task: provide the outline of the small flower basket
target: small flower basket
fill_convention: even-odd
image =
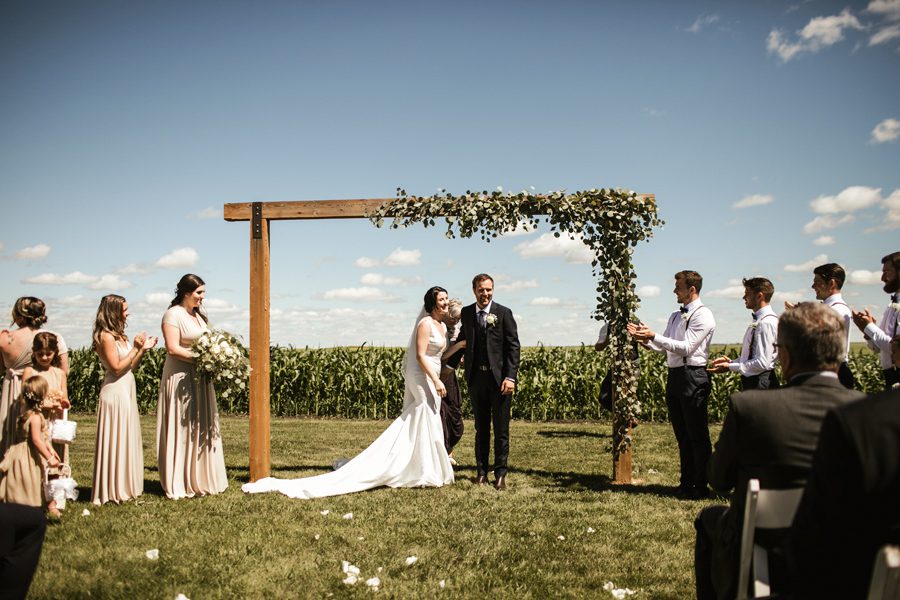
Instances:
[[[206,375],[213,384],[220,399],[229,401],[248,388],[250,369],[249,359],[245,349],[236,336],[228,332],[217,329],[212,329],[207,331],[193,343],[191,348],[195,354],[195,371],[199,374]]]
[[[67,500],[76,501],[79,495],[76,481],[71,476],[71,468],[67,463],[63,463],[58,467],[59,477],[53,479],[49,479],[49,469],[44,469],[44,476],[45,494],[48,501],[52,500],[56,500],[58,510],[65,510]]]
[[[77,424],[76,422],[68,420],[68,410],[64,410],[62,418],[51,421],[50,426],[50,436],[52,441],[62,443],[70,443],[74,441],[76,436]]]

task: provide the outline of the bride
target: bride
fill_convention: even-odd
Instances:
[[[445,385],[440,381],[441,357],[447,345],[447,330],[442,321],[448,311],[448,295],[446,289],[436,286],[429,289],[424,296],[424,307],[418,317],[407,347],[404,362],[405,395],[402,413],[369,447],[335,471],[316,476],[297,479],[264,478],[242,486],[243,492],[254,493],[277,491],[290,497],[306,499],[346,494],[382,486],[395,487],[440,486],[454,482],[454,473],[445,448],[439,404],[446,393]]]

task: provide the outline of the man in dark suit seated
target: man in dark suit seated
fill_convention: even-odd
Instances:
[[[709,467],[709,483],[718,492],[734,491],[730,507],[719,505],[704,508],[696,519],[695,571],[697,598],[735,598],[738,575],[739,550],[747,484],[750,478],[759,479],[762,488],[790,488],[805,485],[823,418],[829,409],[863,397],[862,393],[849,390],[840,384],[837,374],[845,348],[843,324],[833,310],[819,303],[802,303],[780,316],[777,338],[779,357],[787,386],[776,390],[750,390],[733,395]]]
[[[42,508],[8,503],[0,503],[0,600],[19,600],[25,598],[39,561],[46,529],[46,518]]]
[[[824,420],[810,475],[794,520],[787,546],[789,559],[794,575],[795,598],[865,598],[871,578],[875,556],[879,548],[886,544],[900,544],[900,390],[895,389],[831,410]],[[892,340],[893,365],[900,367],[900,335]]]

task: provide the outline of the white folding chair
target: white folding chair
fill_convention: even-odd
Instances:
[[[748,596],[748,585],[752,567],[753,579],[753,597],[770,596],[770,584],[768,554],[766,549],[754,543],[756,529],[780,529],[790,527],[804,488],[783,489],[760,489],[759,479],[750,479],[748,483],[740,550],[740,555],[737,600],[745,600]]]
[[[885,545],[877,553],[868,595],[868,600],[895,600],[900,597],[900,546]]]

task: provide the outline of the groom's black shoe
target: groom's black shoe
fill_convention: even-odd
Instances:
[[[475,485],[486,485],[488,482],[487,476],[483,474],[478,474],[474,481]]]
[[[495,484],[494,488],[500,491],[506,490],[507,485],[506,484],[506,475],[505,473],[496,478]]]

